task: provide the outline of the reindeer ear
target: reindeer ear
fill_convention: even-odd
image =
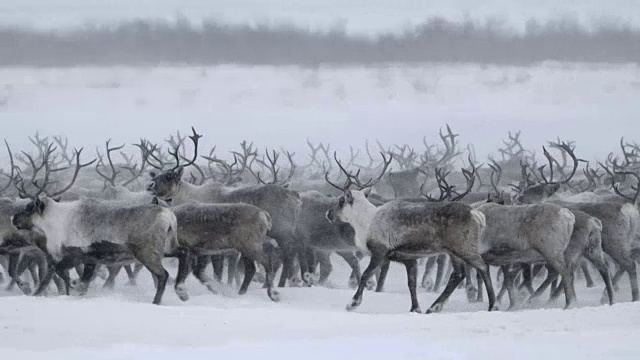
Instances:
[[[157,197],[155,196],[154,196],[151,203],[154,205],[159,205],[159,202]]]
[[[365,198],[368,198],[372,191],[372,187],[368,188],[363,191]]]
[[[177,181],[181,179],[184,172],[184,168],[183,166],[179,166],[178,168],[174,170],[174,175]]]
[[[57,196],[57,197],[52,198],[52,200],[58,203],[61,201],[61,196]]]

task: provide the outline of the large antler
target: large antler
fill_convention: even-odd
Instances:
[[[5,139],[5,144],[8,152],[10,163],[10,174],[8,175],[3,172],[1,173],[9,178],[6,185],[1,188],[0,189],[0,194],[4,193],[7,189],[15,183],[16,170],[16,166],[15,164],[13,155],[9,145],[7,141]]]
[[[286,179],[282,180],[278,180],[278,174],[280,169],[277,165],[278,161],[280,157],[280,153],[275,150],[272,150],[271,155],[266,148],[265,151],[267,161],[255,158],[254,160],[258,163],[265,168],[269,169],[272,175],[272,179],[269,183],[265,181],[261,178],[260,171],[256,172],[255,173],[249,165],[248,169],[256,178],[260,183],[267,184],[278,184],[284,186],[286,186],[293,176],[295,172],[296,167],[293,161],[293,154],[287,151],[286,155],[290,164],[289,173]]]
[[[112,158],[112,152],[120,150],[125,146],[124,144],[120,146],[114,147],[110,147],[111,138],[105,142],[106,151],[106,155],[108,163],[110,170],[110,176],[100,171],[100,167],[106,166],[104,163],[102,153],[101,155],[97,148],[96,150],[98,158],[98,162],[96,164],[96,172],[107,182],[113,186],[116,186],[115,181],[118,175],[119,175],[119,171],[117,171]]]
[[[187,167],[195,164],[196,159],[197,161],[198,153],[199,139],[203,137],[202,135],[197,133],[194,127],[192,125],[191,129],[193,133],[189,137],[194,145],[194,154],[191,160],[190,160],[185,164],[180,165],[180,160],[181,158],[179,154],[179,150],[180,144],[176,145],[173,151],[170,150],[168,151],[171,156],[173,156],[176,161],[176,164],[173,169],[174,170],[181,166],[183,167]],[[187,160],[183,157],[182,158],[183,160]]]
[[[633,204],[637,204],[638,199],[640,195],[640,177],[637,173],[629,171],[612,171],[607,167],[601,163],[598,164],[609,174],[611,181],[611,185],[614,190],[616,194]],[[631,176],[635,178],[637,182],[635,186],[631,186],[631,189],[635,191],[634,197],[630,197],[626,195],[620,190],[616,180],[618,176]]]
[[[355,185],[357,190],[363,190],[375,186],[382,178],[387,171],[393,159],[393,155],[391,153],[388,159],[384,152],[380,152],[383,159],[383,165],[379,175],[377,178],[370,178],[367,182],[363,183],[359,178],[361,169],[358,169],[355,174],[353,172],[347,171],[337,157],[337,153],[334,151],[334,159],[341,171],[346,177],[345,185],[341,186],[337,185],[329,180],[329,171],[325,172],[325,180],[332,186],[339,190],[344,191],[348,190],[353,185]]]
[[[555,183],[562,184],[566,184],[572,179],[576,172],[580,162],[586,162],[585,160],[576,158],[574,151],[575,146],[563,141],[562,142],[558,141],[558,143],[551,143],[551,146],[557,148],[561,150],[565,153],[570,156],[573,161],[573,167],[571,172],[568,176],[563,173],[562,172],[563,180],[558,182],[554,182],[553,178],[553,174],[554,164],[556,164],[558,171],[561,171],[562,166],[549,153],[543,145],[543,152],[549,163],[550,178],[548,180],[545,176],[543,171],[546,165],[544,165],[538,168],[540,174],[544,182],[550,184]]]
[[[64,193],[70,189],[74,184],[76,180],[80,170],[85,167],[89,166],[95,162],[96,162],[96,159],[82,165],[80,158],[83,148],[78,149],[80,150],[74,149],[74,155],[76,164],[72,178],[68,185],[64,187],[60,190],[52,194],[50,194],[45,191],[49,197],[55,197],[60,195]]]
[[[467,185],[465,190],[461,193],[455,191],[455,185],[450,185],[446,179],[446,178],[450,173],[450,171],[446,171],[441,168],[436,168],[435,175],[438,186],[440,190],[440,195],[438,199],[434,198],[429,194],[424,192],[424,182],[420,188],[421,195],[431,201],[439,202],[447,200],[452,201],[459,201],[472,191],[475,182],[477,167],[471,163],[471,170],[463,169],[461,171],[466,180]]]

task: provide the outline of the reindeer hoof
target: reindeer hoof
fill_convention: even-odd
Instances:
[[[20,282],[22,283],[18,283],[18,286],[22,291],[25,295],[29,295],[33,292],[32,291],[30,284],[27,282]]]
[[[275,290],[272,290],[268,292],[268,297],[274,302],[279,302],[281,298],[279,292]]]
[[[429,308],[426,312],[426,314],[437,313],[441,311],[442,309],[442,304],[435,304]]]
[[[415,313],[422,314],[422,310],[418,307],[410,310],[411,313]]]
[[[366,289],[372,291],[370,290],[374,290],[376,287],[376,281],[373,279],[368,279],[366,283]]]
[[[181,301],[185,301],[189,300],[189,296],[186,290],[183,286],[178,285],[178,286],[175,287],[175,291]]]
[[[360,305],[361,301],[362,300],[353,300],[351,303],[346,306],[346,310],[348,311],[352,311],[354,310]]]
[[[315,274],[309,273],[308,272],[304,274],[304,282],[305,282],[307,286],[311,286],[316,285],[318,281],[318,277]]]

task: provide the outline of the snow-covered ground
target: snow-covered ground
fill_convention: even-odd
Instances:
[[[577,280],[579,308],[561,311],[561,302],[535,306],[528,310],[492,312],[484,311],[486,304],[468,304],[462,290],[456,290],[442,313],[429,315],[409,314],[409,299],[403,267],[393,264],[385,293],[365,292],[363,304],[353,313],[343,309],[354,293],[346,287],[348,270],[344,263],[334,257],[333,288],[285,288],[280,290],[281,303],[270,303],[263,289],[254,283],[246,296],[238,297],[229,290],[218,296],[209,293],[191,277],[187,284],[192,297],[187,303],[180,302],[171,287],[167,288],[162,306],[152,305],[153,285],[146,270],[140,275],[140,287],[128,287],[123,276],[111,294],[98,288],[102,280],[97,280],[86,296],[34,298],[0,291],[0,355],[4,359],[35,359],[44,356],[48,359],[173,359],[178,356],[193,359],[217,358],[310,359],[343,358],[358,359],[494,359],[507,358],[530,359],[637,359],[640,354],[640,308],[639,304],[626,303],[630,297],[627,278],[622,279],[622,290],[616,294],[619,303],[613,306],[600,306],[599,300],[603,287],[600,282],[593,289],[586,289],[582,280]],[[436,297],[421,290],[418,295],[424,310]],[[175,267],[169,270],[175,276]]]
[[[485,1],[463,0],[443,0],[426,2],[418,0],[396,0],[392,2],[383,0],[211,0],[4,0],[0,4],[0,24],[28,26],[40,28],[63,28],[92,23],[108,24],[133,19],[160,19],[173,20],[181,16],[195,22],[210,18],[234,24],[261,23],[291,23],[303,27],[325,30],[337,26],[349,33],[370,34],[385,32],[399,32],[411,26],[424,22],[427,18],[437,16],[456,21],[467,18],[482,22],[492,18],[515,30],[523,30],[527,21],[533,18],[542,22],[564,18],[572,19],[586,26],[592,26],[603,21],[626,21],[636,26],[640,25],[640,2],[633,0],[540,0],[536,1],[520,0],[497,0]]]
[[[578,154],[585,159],[602,158],[617,149],[620,135],[632,141],[640,131],[640,68],[636,65],[617,66],[547,63],[531,67],[424,65],[374,67],[312,68],[259,66],[255,67],[232,66],[168,68],[157,67],[129,68],[124,67],[51,69],[11,68],[0,69],[0,121],[4,126],[2,135],[16,148],[30,146],[26,138],[38,130],[45,135],[67,135],[73,145],[93,147],[112,137],[114,142],[135,143],[142,136],[158,142],[177,130],[187,131],[192,124],[205,136],[202,141],[209,148],[215,145],[222,155],[245,139],[252,140],[260,147],[284,147],[296,152],[298,161],[305,161],[308,151],[305,140],[330,142],[333,148],[344,151],[351,145],[362,149],[367,139],[378,139],[385,145],[408,143],[420,150],[424,135],[430,143],[438,142],[438,129],[448,123],[461,135],[460,144],[473,143],[480,158],[496,151],[509,130],[522,130],[522,141],[526,148],[537,149],[557,136],[576,141]]]

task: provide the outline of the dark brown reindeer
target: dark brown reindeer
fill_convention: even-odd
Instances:
[[[147,190],[162,200],[169,201],[175,206],[193,201],[198,201],[206,203],[235,203],[242,202],[254,205],[268,212],[271,216],[273,225],[267,236],[276,240],[282,254],[283,270],[278,286],[283,287],[292,272],[294,258],[300,249],[294,232],[296,223],[302,203],[298,193],[277,185],[263,185],[242,187],[238,188],[229,187],[219,183],[207,183],[200,185],[192,184],[182,179],[185,167],[192,165],[198,156],[194,156],[187,164],[177,164],[174,168],[165,170],[158,174],[152,173],[152,178]],[[201,137],[194,131],[192,139],[196,145],[195,150],[197,155],[197,140]]]

